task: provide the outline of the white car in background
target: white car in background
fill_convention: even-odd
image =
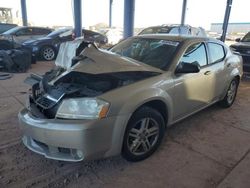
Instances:
[[[99,32],[107,36],[108,40],[108,43],[112,45],[117,44],[122,38],[123,40],[123,31],[122,29],[114,28],[109,28],[105,29],[99,30],[101,31]]]

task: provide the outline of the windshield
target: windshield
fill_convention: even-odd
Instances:
[[[246,34],[241,41],[244,42],[250,42],[250,32]]]
[[[118,54],[122,56],[128,57],[154,67],[162,69],[168,65],[176,49],[179,44],[179,42],[164,40],[160,39],[144,38],[129,38],[110,49],[111,52]]]
[[[169,32],[171,28],[169,27],[150,27],[152,28],[147,28],[140,32],[139,35],[146,34],[156,34],[159,33],[157,34],[164,33],[169,33]]]
[[[55,37],[67,32],[71,30],[72,29],[61,29],[54,31],[47,35],[47,37]]]

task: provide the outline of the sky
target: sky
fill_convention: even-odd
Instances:
[[[139,28],[157,25],[173,23],[180,23],[182,7],[182,0],[135,0],[135,27]],[[72,0],[26,0],[28,21],[34,25],[41,26],[73,26]],[[187,3],[186,24],[194,26],[201,26],[209,31],[211,23],[219,23],[223,22],[226,4],[227,0],[187,0],[188,4]],[[82,23],[83,27],[87,28],[98,23],[108,23],[109,5],[109,0],[82,0]],[[233,0],[233,4],[230,18],[230,22],[250,22],[250,13],[249,9],[250,5],[250,0]],[[123,27],[123,12],[124,0],[113,0],[113,17],[112,22],[113,26],[119,27]],[[21,16],[20,0],[0,0],[0,7],[4,7],[13,8],[13,15]]]

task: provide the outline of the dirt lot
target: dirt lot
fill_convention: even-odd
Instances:
[[[250,78],[245,78],[240,85],[237,99],[234,105],[229,109],[222,109],[215,105],[177,124],[168,130],[165,138],[159,150],[150,158],[142,162],[136,163],[131,163],[127,162],[120,157],[89,162],[69,163],[49,160],[26,149],[21,142],[21,133],[18,126],[17,113],[24,105],[28,87],[23,82],[28,73],[24,74],[15,74],[10,80],[0,81],[0,187],[85,187],[180,187],[201,188],[205,187],[234,188],[250,187],[250,111]],[[40,62],[32,67],[31,72],[42,73],[51,68],[53,64],[50,62]]]

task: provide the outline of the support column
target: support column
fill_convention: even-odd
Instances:
[[[112,8],[113,0],[110,0],[109,5],[109,26],[111,29],[112,25]]]
[[[74,9],[73,9],[74,11],[74,28],[75,36],[78,37],[82,36],[82,17],[81,0],[75,0],[73,1],[74,3],[74,7],[73,5]]]
[[[26,1],[27,0],[21,0],[21,6],[22,18],[23,26],[28,26],[27,16]]]
[[[135,0],[124,0],[124,25],[123,29],[124,29],[123,33],[123,37],[124,39],[129,37],[132,36],[133,36],[134,24],[134,14],[135,4]]]
[[[187,0],[183,0],[182,12],[181,19],[181,25],[184,25],[185,23],[186,14],[187,6]]]
[[[224,20],[222,28],[223,32],[222,31],[221,41],[225,42],[226,36],[228,25],[230,14],[232,5],[232,1],[234,0],[227,0],[227,3],[225,13]]]

